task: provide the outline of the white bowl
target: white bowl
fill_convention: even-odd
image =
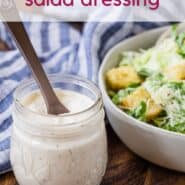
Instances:
[[[106,86],[104,77],[106,72],[113,67],[117,65],[118,61],[119,53],[125,50],[136,50],[140,48],[148,48],[154,45],[156,41],[159,37],[167,28],[162,28],[158,29],[155,29],[123,41],[110,50],[104,60],[100,70],[99,77],[99,82],[100,88],[102,92],[105,106],[107,113],[108,118],[114,130],[122,141],[135,153],[147,160],[159,165],[167,168],[185,172],[185,135],[173,132],[167,131],[137,120],[129,116],[113,104],[106,91]]]

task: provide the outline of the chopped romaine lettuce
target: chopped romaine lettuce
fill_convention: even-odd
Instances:
[[[185,32],[184,32],[177,34],[177,30],[176,32],[177,26],[173,26],[175,27],[172,27],[172,30],[173,36],[178,47],[178,53],[183,57],[185,57]]]
[[[138,74],[142,78],[140,83],[133,84],[126,88],[122,89],[123,88],[108,91],[109,95],[114,103],[124,111],[128,114],[135,118],[140,120],[145,121],[156,126],[164,129],[181,133],[185,133],[185,75],[183,75],[185,72],[185,32],[183,33],[177,34],[177,29],[175,24],[172,28],[172,36],[166,39],[162,42],[149,49],[145,50],[133,51],[126,51],[120,54],[120,61],[118,67],[123,66],[131,66]],[[148,111],[147,109],[148,105],[146,101],[141,101],[139,105],[131,110],[127,108],[123,107],[123,99],[135,91],[139,87],[144,87],[150,95],[155,104],[160,106],[162,112],[149,120],[146,117]]]
[[[157,80],[154,78],[150,78],[150,79],[146,81],[144,85],[147,90],[148,90],[155,101],[163,107],[166,112],[166,116],[158,119],[153,120],[158,126],[168,130],[177,131],[183,133],[185,133],[185,82],[183,81],[175,82],[171,82],[163,79],[157,78]]]
[[[140,101],[142,102],[133,110],[128,111],[128,114],[142,121],[143,121],[147,120],[145,119],[145,115],[147,110],[147,106],[145,102],[144,101]]]
[[[141,54],[137,52],[125,51],[127,52],[123,52],[121,56],[122,58],[119,64],[119,66],[122,66],[133,65],[133,63],[134,59],[140,56]]]
[[[176,43],[173,38],[169,38],[165,40],[160,44],[153,47],[153,48],[146,50],[142,50],[139,54],[139,52],[132,51],[134,52],[129,52],[127,51],[122,53],[122,58],[119,64],[119,66],[130,65],[132,65],[138,73],[141,76],[145,78],[152,75],[156,73],[163,72],[168,66],[172,66],[176,64],[178,64],[185,63],[185,61],[183,57],[179,52],[183,53],[184,51],[184,58],[185,56],[185,46],[184,42],[182,45],[182,38],[177,37],[178,41],[179,44]],[[185,32],[184,35],[185,37]],[[178,48],[180,47],[181,49]]]
[[[123,98],[127,96],[134,91],[135,91],[135,89],[141,84],[136,84],[138,83],[134,84],[131,84],[128,88],[119,90],[117,93],[116,93],[111,97],[114,104],[118,105],[122,102]]]

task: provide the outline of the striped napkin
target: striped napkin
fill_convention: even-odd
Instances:
[[[97,83],[97,75],[99,66],[107,51],[114,45],[123,39],[148,29],[159,26],[159,24],[147,23],[126,23],[122,22],[110,23],[106,23],[90,22],[85,24],[83,32],[81,33],[76,30],[66,23],[56,22],[32,22],[32,17],[29,22],[24,23],[25,27],[41,61],[47,73],[68,73],[82,76]],[[30,71],[27,66],[16,47],[10,35],[1,22],[0,27],[0,39],[7,43],[10,49],[9,51],[1,51],[0,54],[0,172],[1,174],[11,170],[9,158],[10,143],[12,119],[11,115],[11,111],[13,99],[13,93],[15,89],[20,82],[31,75]]]

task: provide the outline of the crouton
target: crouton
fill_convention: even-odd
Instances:
[[[142,81],[138,74],[137,73],[132,66],[122,66],[122,67],[111,69],[111,70],[107,72],[106,77],[107,83],[110,88],[114,90],[117,90],[125,88],[134,83],[141,83]]]
[[[161,112],[162,111],[162,107],[154,102],[147,90],[143,87],[138,87],[134,92],[127,96],[128,97],[123,98],[122,105],[125,109],[133,110],[133,109],[137,108],[142,101],[146,103],[147,107],[146,115],[145,116],[148,121],[153,119],[158,116]]]
[[[164,72],[165,75],[168,79],[173,80],[184,80],[185,78],[185,63],[181,63],[183,64],[178,64],[171,66],[167,67]]]

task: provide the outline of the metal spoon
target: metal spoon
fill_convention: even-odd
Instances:
[[[47,112],[50,114],[56,115],[61,114],[68,113],[69,111],[59,100],[56,95],[44,71],[39,60],[33,47],[31,43],[23,25],[15,4],[14,1],[11,6],[8,10],[2,9],[0,7],[0,13],[4,20],[4,22],[9,29],[16,43],[16,44],[24,58],[28,65],[31,69],[34,77],[39,87],[44,98],[45,104],[46,102]],[[12,18],[18,22],[7,22]],[[9,17],[12,16],[14,17]]]

